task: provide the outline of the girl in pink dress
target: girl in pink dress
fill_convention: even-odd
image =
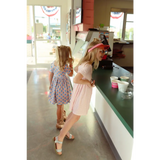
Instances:
[[[90,101],[92,92],[92,88],[96,82],[91,80],[92,78],[92,74],[93,68],[97,70],[99,63],[102,59],[104,55],[104,49],[108,49],[110,45],[103,45],[100,40],[94,38],[93,42],[90,43],[84,56],[79,62],[78,64],[74,69],[77,73],[73,80],[74,83],[73,90],[70,103],[70,110],[71,112],[68,117],[67,120],[64,125],[58,136],[53,138],[56,153],[59,155],[63,154],[62,153],[62,144],[64,137],[65,137],[72,140],[75,139],[73,135],[69,133],[70,128],[74,125],[73,124],[77,122],[82,115],[86,115],[88,111],[90,105]],[[92,66],[93,62],[94,64],[92,68]]]

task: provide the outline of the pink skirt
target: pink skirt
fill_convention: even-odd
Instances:
[[[88,87],[87,85],[81,84],[74,84],[73,90],[70,103],[70,108],[68,109],[74,113],[72,114],[79,115],[86,115],[88,112],[88,108],[89,110],[90,103],[92,92],[92,87]]]

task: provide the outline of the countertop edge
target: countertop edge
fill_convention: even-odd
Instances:
[[[104,98],[111,107],[115,113],[124,125],[132,137],[133,137],[133,132],[131,128],[130,127],[119,113],[114,106],[102,91],[96,84],[96,86],[97,88],[103,96]]]

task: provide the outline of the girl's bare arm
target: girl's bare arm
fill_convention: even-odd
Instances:
[[[68,76],[72,77],[73,75],[73,71],[72,69],[69,75],[68,73]]]
[[[74,70],[77,74],[78,72],[78,64],[75,68],[74,66]]]
[[[51,87],[52,80],[54,73],[53,73],[49,71],[49,79],[50,85]],[[49,88],[50,90],[50,87]]]
[[[79,84],[85,84],[89,86],[90,88],[91,86],[91,82],[87,80],[83,80],[82,77],[83,79],[83,75],[81,73],[77,73],[75,77],[73,78],[73,82]]]
[[[71,71],[70,74],[68,74],[71,78],[73,75],[73,67],[71,62],[69,65]]]

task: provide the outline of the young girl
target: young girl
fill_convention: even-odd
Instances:
[[[67,74],[70,76],[74,75],[73,74],[73,69],[72,64],[73,60],[70,47],[62,45],[56,48],[56,61],[55,61],[51,64],[51,68],[49,74],[49,80],[50,84],[49,89],[50,90],[48,98],[49,98],[49,102],[52,104],[56,104],[57,102],[57,123],[56,125],[57,129],[61,129],[63,127],[64,123],[64,119],[65,113],[64,108],[64,104],[66,104],[70,102],[71,94],[71,88],[69,78],[66,74]]]
[[[73,80],[74,84],[71,100],[70,105],[70,110],[71,112],[68,117],[66,122],[65,122],[64,126],[57,137],[54,137],[53,140],[55,144],[55,149],[57,154],[60,155],[62,154],[62,144],[64,137],[65,137],[72,140],[74,139],[74,135],[68,133],[73,124],[77,122],[82,115],[86,115],[88,111],[90,105],[90,101],[92,92],[92,88],[96,82],[91,80],[92,76],[92,65],[94,62],[93,68],[97,70],[99,63],[102,59],[104,55],[104,49],[108,49],[110,45],[103,45],[98,39],[94,39],[94,41],[90,43],[88,47],[84,57],[79,61],[78,65],[74,69],[77,73]]]

